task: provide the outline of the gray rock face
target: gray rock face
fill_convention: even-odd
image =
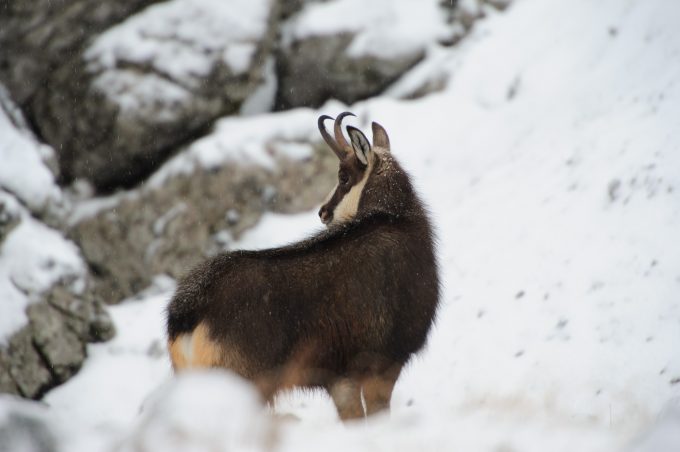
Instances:
[[[87,296],[84,290],[88,283],[83,266],[75,251],[60,233],[41,224],[10,195],[0,190],[0,257],[3,261],[0,276],[4,321],[0,334],[0,393],[16,394],[29,398],[39,398],[49,389],[65,381],[79,369],[85,358],[86,343],[110,339],[114,333],[113,326],[101,303]],[[47,251],[35,246],[35,241],[40,241]],[[23,324],[20,315],[25,312],[26,318]]]
[[[44,300],[30,305],[27,310],[29,324],[13,335],[7,348],[0,347],[0,393],[14,393],[29,398],[40,398],[46,391],[68,379],[78,371],[86,357],[85,343],[111,339],[114,334],[113,324],[99,302],[88,302],[75,296],[62,286],[57,286],[46,295]]]
[[[8,0],[3,2],[0,18],[0,46],[3,50],[0,54],[0,80],[5,84],[15,100],[24,107],[28,100],[38,92],[45,90],[44,84],[54,70],[63,65],[69,65],[74,56],[77,55],[86,40],[144,7],[160,0],[128,0],[113,2],[104,2],[89,0]]]
[[[425,56],[422,49],[391,58],[383,58],[375,56],[352,57],[347,51],[355,36],[351,33],[342,33],[337,35],[323,36],[314,36],[293,42],[279,49],[277,61],[277,71],[279,79],[279,89],[277,93],[276,106],[279,110],[302,106],[318,107],[331,97],[350,104],[380,93]]]
[[[114,207],[75,225],[70,234],[71,238],[80,245],[83,255],[94,272],[94,296],[109,303],[117,303],[150,285],[153,275],[164,273],[176,278],[180,277],[204,256],[226,248],[233,239],[256,223],[264,211],[291,213],[307,210],[320,203],[334,185],[338,159],[320,143],[310,158],[303,162],[281,158],[274,168],[228,163],[207,172],[200,170],[171,177],[160,187],[143,188]]]

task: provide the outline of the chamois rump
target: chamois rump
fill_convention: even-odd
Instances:
[[[352,113],[344,112],[334,122],[334,139],[323,125],[328,116],[320,116],[318,124],[321,135],[339,159],[338,183],[318,213],[327,229],[303,241],[278,248],[256,251],[239,250],[222,253],[198,265],[181,280],[167,310],[168,347],[174,371],[196,368],[220,367],[228,369],[255,383],[265,399],[270,400],[279,390],[292,387],[321,387],[330,394],[343,421],[388,409],[393,388],[402,368],[412,355],[422,348],[434,319],[439,299],[439,281],[432,229],[427,214],[406,173],[391,154],[388,135],[382,126],[372,122],[373,140],[372,146],[361,130],[348,126],[349,144],[342,133],[342,119]]]

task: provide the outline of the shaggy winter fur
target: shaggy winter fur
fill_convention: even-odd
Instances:
[[[253,381],[267,399],[279,390],[293,386],[326,388],[344,420],[388,408],[393,387],[403,366],[424,344],[434,318],[439,298],[439,283],[432,231],[427,215],[405,172],[391,155],[387,135],[375,122],[373,148],[359,130],[349,129],[352,147],[331,142],[341,159],[339,185],[319,215],[330,225],[327,230],[298,243],[283,247],[259,251],[235,251],[221,254],[206,261],[191,271],[180,283],[167,311],[167,329],[172,362],[176,370],[197,367],[226,367]],[[359,184],[363,185],[359,191],[355,211],[345,209],[340,217],[337,208]],[[361,401],[362,388],[366,407],[365,414]]]

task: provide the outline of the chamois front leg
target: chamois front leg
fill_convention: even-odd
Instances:
[[[393,390],[402,368],[401,364],[396,364],[383,372],[378,374],[371,375],[365,378],[362,383],[363,394],[366,406],[366,416],[371,415],[390,408],[390,403]]]
[[[336,407],[338,414],[343,421],[360,418],[364,418],[364,411],[361,400],[361,386],[358,381],[350,378],[340,378],[335,380],[329,385],[327,389]]]

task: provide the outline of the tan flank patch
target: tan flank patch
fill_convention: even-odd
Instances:
[[[219,345],[210,339],[207,326],[201,322],[192,333],[180,335],[173,341],[169,341],[168,346],[173,367],[176,371],[189,368],[195,368],[216,367],[222,365],[222,354]]]
[[[177,337],[174,341],[172,340],[168,341],[168,348],[173,368],[176,372],[187,367],[187,361],[184,353],[183,353],[181,345],[182,341],[187,335],[182,335]]]
[[[180,335],[173,341],[169,341],[168,346],[174,370],[194,369],[216,367],[226,368],[246,378],[253,378],[254,369],[249,362],[237,348],[216,342],[210,337],[207,325],[202,322],[191,333]]]
[[[193,332],[191,367],[197,368],[208,367],[215,367],[220,365],[222,360],[219,345],[210,339],[208,329],[205,323],[200,323]]]

